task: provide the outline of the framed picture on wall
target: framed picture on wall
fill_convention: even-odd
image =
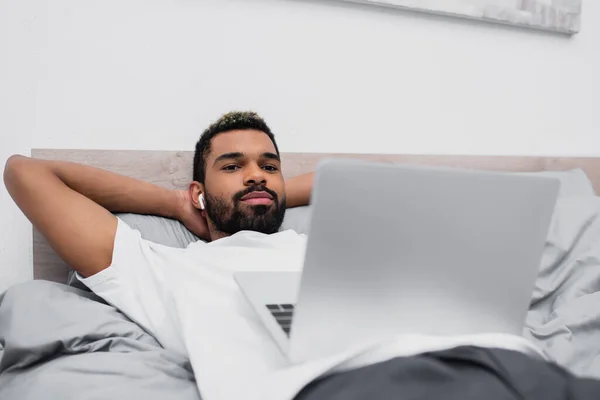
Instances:
[[[578,33],[580,29],[580,17],[582,9],[582,0],[341,0],[344,1],[369,4],[437,13],[482,20],[499,23],[517,25],[557,32],[572,34]]]

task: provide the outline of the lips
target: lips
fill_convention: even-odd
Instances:
[[[258,205],[270,205],[273,201],[273,196],[265,191],[256,191],[249,193],[242,197],[241,200],[249,204]]]
[[[264,191],[254,191],[242,197],[241,200],[245,201],[245,200],[261,198],[268,199],[272,200],[273,198],[270,194]]]

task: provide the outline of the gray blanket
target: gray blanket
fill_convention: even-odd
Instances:
[[[42,281],[32,281],[12,288],[0,296],[0,342],[4,348],[0,361],[0,400],[78,399],[148,399],[176,398],[183,400],[198,400],[199,396],[189,361],[162,348],[155,339],[112,307],[93,294],[63,285]]]
[[[600,379],[600,197],[582,197],[580,198],[567,198],[559,200],[549,234],[538,278],[536,282],[531,305],[526,324],[525,335],[540,346],[558,363],[578,375]]]

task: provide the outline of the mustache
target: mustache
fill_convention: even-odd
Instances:
[[[257,185],[249,187],[248,188],[235,194],[233,198],[234,202],[237,203],[245,196],[250,193],[257,191],[263,191],[267,193],[272,196],[273,200],[277,203],[278,201],[278,197],[276,192],[275,192],[263,185]]]

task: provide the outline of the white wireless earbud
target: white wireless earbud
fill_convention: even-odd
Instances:
[[[205,204],[203,194],[199,194],[198,199],[200,206],[201,210],[204,210],[205,208]]]

